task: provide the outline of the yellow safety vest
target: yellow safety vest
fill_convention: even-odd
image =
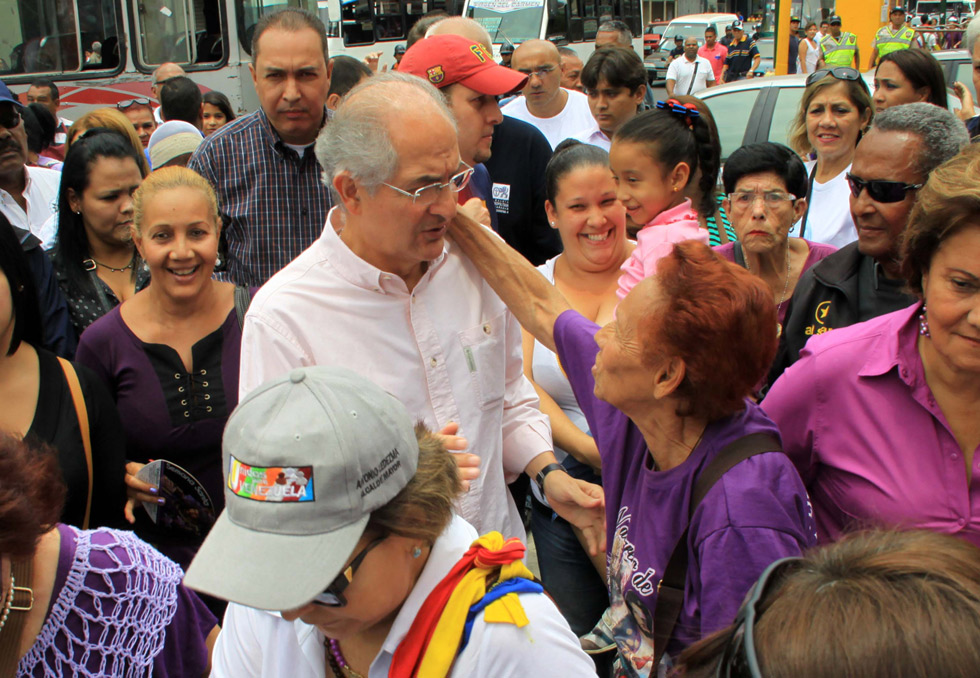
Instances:
[[[893,34],[890,27],[886,25],[879,30],[876,36],[875,45],[878,51],[879,57],[896,51],[910,48],[915,38],[915,30],[907,26],[903,26],[896,34]]]
[[[830,35],[825,36],[821,42],[821,48],[825,63],[829,66],[851,66],[857,47],[857,40],[855,35],[847,32],[841,34],[839,41],[835,39]]]

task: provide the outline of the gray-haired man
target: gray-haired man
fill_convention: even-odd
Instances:
[[[464,189],[473,170],[461,161],[454,121],[443,96],[422,78],[389,72],[367,80],[353,90],[319,138],[315,149],[336,202],[320,238],[259,290],[245,319],[240,385],[242,396],[263,382],[296,367],[316,364],[349,366],[399,398],[413,416],[437,431],[454,422],[479,458],[479,474],[460,503],[458,512],[480,531],[499,530],[506,536],[524,537],[523,527],[505,483],[522,472],[539,479],[553,508],[596,538],[602,532],[601,489],[570,478],[555,461],[548,422],[537,408],[537,396],[522,372],[520,327],[473,267],[443,236],[457,209],[457,193]],[[485,58],[480,80],[515,77],[513,72]]]
[[[957,154],[969,141],[964,125],[948,110],[926,103],[915,103],[890,108],[875,116],[871,129],[858,144],[848,178],[851,189],[850,208],[859,239],[825,258],[801,276],[793,295],[781,338],[780,349],[770,375],[769,384],[799,357],[799,353],[810,336],[853,324],[908,307],[917,300],[904,291],[904,280],[901,275],[900,248],[901,238],[921,187],[934,169]]]

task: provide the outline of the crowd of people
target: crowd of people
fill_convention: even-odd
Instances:
[[[833,16],[805,90],[785,144],[743,145],[722,162],[718,126],[679,65],[665,101],[654,101],[624,25],[601,24],[595,52],[585,61],[544,40],[526,40],[496,64],[485,27],[465,17],[428,16],[417,24],[393,71],[327,52],[325,27],[314,14],[289,8],[263,15],[252,36],[251,76],[261,107],[238,116],[223,94],[203,91],[174,63],[153,73],[153,94],[62,120],[54,82],[37,80],[23,103],[0,82],[0,676],[295,676],[299,678],[766,676],[973,676],[980,670],[980,489],[980,387],[980,153],[961,117],[951,112],[936,59],[917,48],[876,53],[873,92]],[[692,39],[679,54],[707,84],[741,75],[728,57],[700,56]],[[975,20],[962,38],[972,50],[980,29]],[[538,576],[524,545],[533,538]],[[800,41],[801,64],[814,46]]]

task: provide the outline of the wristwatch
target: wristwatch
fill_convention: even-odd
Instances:
[[[538,486],[543,496],[545,494],[544,483],[546,476],[553,471],[559,470],[565,472],[567,472],[565,468],[559,463],[552,463],[547,465],[538,472],[535,479]]]

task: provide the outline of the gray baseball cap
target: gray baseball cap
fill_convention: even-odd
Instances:
[[[187,571],[184,582],[190,588],[251,607],[269,610],[291,610],[309,602],[335,579],[358,542],[373,511],[387,504],[406,486],[416,472],[419,450],[412,422],[402,403],[375,384],[347,369],[330,367],[300,368],[267,383],[249,394],[230,415],[224,432],[222,461],[225,472],[225,507]]]

